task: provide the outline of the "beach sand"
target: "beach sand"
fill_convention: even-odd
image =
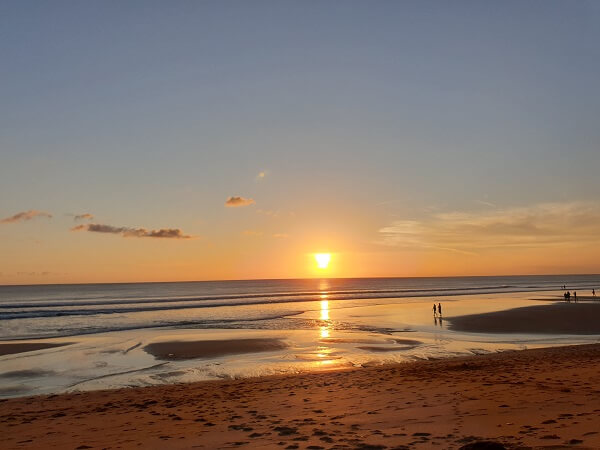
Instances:
[[[338,371],[126,389],[11,399],[0,402],[0,447],[5,448],[227,448],[329,449],[334,448],[429,448],[454,449],[483,440],[499,442],[507,448],[600,448],[600,344],[528,350]]]

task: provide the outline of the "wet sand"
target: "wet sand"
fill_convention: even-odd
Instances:
[[[28,343],[14,342],[12,343],[0,343],[0,356],[34,351],[57,347],[73,344],[69,342],[56,343],[44,342]]]
[[[562,302],[545,305],[530,306],[494,312],[445,318],[451,330],[465,332],[495,333],[552,334],[593,335],[600,334],[600,303],[589,303]]]
[[[458,449],[482,447],[469,445],[484,440],[497,442],[499,446],[485,448],[600,448],[600,344],[529,350],[331,372],[218,381],[13,399],[0,401],[0,447],[5,448],[219,448],[325,449],[338,448]]]
[[[214,358],[222,356],[238,354],[263,352],[281,350],[288,346],[281,339],[265,338],[250,339],[207,340],[195,341],[172,341],[152,343],[144,347],[145,351],[160,360],[177,360],[201,358]]]

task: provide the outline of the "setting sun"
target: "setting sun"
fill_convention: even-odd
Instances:
[[[331,258],[331,254],[327,253],[315,253],[314,257],[317,263],[317,267],[320,269],[326,269],[328,266],[330,262]]]

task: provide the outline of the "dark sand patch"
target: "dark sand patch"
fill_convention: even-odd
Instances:
[[[40,377],[54,374],[56,372],[46,370],[38,369],[32,369],[30,370],[19,370],[2,373],[0,373],[0,378],[23,378]]]
[[[383,352],[404,351],[409,350],[414,348],[417,347],[413,345],[411,346],[396,346],[392,347],[376,346],[362,346],[356,347],[359,349],[374,352]]]
[[[19,396],[19,395],[23,396],[31,392],[31,388],[27,386],[21,385],[16,386],[4,386],[0,387],[0,397],[9,396]]]
[[[198,341],[178,341],[160,342],[148,344],[144,349],[147,353],[152,354],[155,358],[163,360],[177,360],[201,358],[213,358],[228,355],[274,351],[284,349],[289,346],[281,340],[273,338],[259,338],[255,339],[208,340]]]
[[[445,318],[449,323],[449,329],[457,331],[471,332],[512,333],[564,334],[587,335],[600,334],[600,303],[570,303],[563,302],[544,305],[523,307],[502,311]]]
[[[34,351],[46,349],[51,348],[59,347],[72,344],[72,342],[66,342],[64,343],[0,343],[0,356]]]
[[[405,345],[416,346],[422,344],[423,342],[418,340],[404,339],[390,339],[390,341],[400,345]]]

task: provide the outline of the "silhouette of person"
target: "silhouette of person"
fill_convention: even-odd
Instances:
[[[577,294],[575,290],[573,294],[574,298],[574,301],[577,302]]]
[[[570,291],[567,291],[566,295],[567,301],[570,301],[570,295],[571,297]]]
[[[595,297],[596,296],[595,289],[592,289],[592,295]]]
[[[436,305],[434,302],[433,307],[433,314],[435,318],[436,316],[437,311],[436,309]]]
[[[442,315],[442,310],[441,303],[438,303],[438,311],[440,318]]]
[[[568,292],[564,292],[563,297],[564,295],[564,300],[567,301],[568,300],[567,293]]]

